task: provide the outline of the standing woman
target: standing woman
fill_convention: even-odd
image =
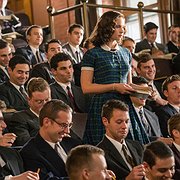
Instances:
[[[102,138],[105,132],[101,119],[101,110],[102,106],[107,100],[112,99],[119,99],[125,101],[126,95],[134,91],[130,85],[131,81],[130,65],[131,63],[131,56],[130,52],[126,49],[117,44],[122,40],[125,32],[125,20],[124,15],[120,13],[115,11],[109,11],[104,13],[97,23],[93,32],[90,37],[90,41],[92,42],[95,47],[86,52],[84,56],[83,61],[81,72],[81,83],[82,89],[84,93],[93,93],[94,95],[91,101],[85,133],[84,137],[85,143],[96,145]]]

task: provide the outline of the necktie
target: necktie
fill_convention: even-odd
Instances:
[[[78,110],[77,105],[76,105],[74,97],[70,90],[70,88],[71,87],[67,86],[67,93],[73,107],[73,109],[76,113]]]
[[[147,121],[144,116],[143,110],[141,108],[139,111],[139,115],[142,123],[145,129],[148,134],[149,136],[150,134],[150,127]]]
[[[37,49],[36,54],[37,63],[41,63],[42,61],[42,59],[38,50]]]
[[[76,53],[76,57],[77,63],[80,63],[81,62],[79,52],[78,51],[74,52]]]
[[[61,158],[64,162],[66,162],[67,156],[67,155],[61,146],[57,143],[56,143],[54,147],[54,149],[56,152]]]
[[[28,96],[23,86],[19,86],[21,87],[19,89],[23,97],[27,100],[28,98]]]
[[[127,151],[127,147],[123,144],[122,145],[122,150],[126,160],[132,168],[136,165],[135,164],[132,157],[128,155]]]

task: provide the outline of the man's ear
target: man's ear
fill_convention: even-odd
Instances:
[[[166,90],[164,90],[163,93],[167,99],[168,96],[168,91]]]
[[[149,167],[148,163],[144,161],[143,164],[145,171],[146,172],[148,172],[150,167]]]
[[[109,124],[107,123],[109,123],[107,118],[103,117],[102,118],[102,122],[105,127]]]
[[[173,136],[176,138],[180,138],[180,133],[177,129],[173,129],[172,132]]]
[[[53,76],[56,76],[56,70],[53,68],[51,68],[51,73],[52,71]]]
[[[138,66],[136,69],[138,75],[139,75],[141,70],[140,69]]]
[[[87,170],[86,168],[82,170],[82,178],[85,180],[91,179],[89,177],[89,173],[88,168]]]

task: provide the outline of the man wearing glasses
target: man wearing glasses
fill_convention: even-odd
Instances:
[[[59,179],[68,176],[65,169],[65,165],[67,154],[72,148],[79,144],[73,139],[69,137],[70,129],[72,126],[72,109],[66,104],[63,101],[54,99],[46,103],[41,110],[39,115],[40,127],[39,133],[25,145],[21,151],[22,156],[26,170],[32,170],[37,171],[38,168],[40,168],[40,179]]]

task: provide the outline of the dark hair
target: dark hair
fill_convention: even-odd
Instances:
[[[94,154],[98,154],[104,156],[104,151],[101,149],[95,146],[89,145],[80,145],[72,149],[68,155],[66,163],[66,168],[68,175],[72,180],[76,180],[78,179],[79,171],[83,170],[82,169],[82,168],[86,168],[90,169],[95,167],[93,167],[93,161],[92,157]]]
[[[171,117],[168,121],[168,131],[172,138],[174,139],[174,137],[172,132],[174,129],[179,131],[180,133],[180,114],[179,113],[172,116]]]
[[[127,111],[129,110],[128,105],[127,105],[123,102],[119,100],[112,99],[110,100],[109,100],[104,104],[102,108],[101,117],[104,117],[108,119],[109,120],[112,116],[113,111],[114,109],[118,109],[122,111]]]
[[[149,22],[144,25],[144,29],[145,33],[146,33],[152,29],[158,29],[158,26],[152,22]]]
[[[31,99],[32,95],[32,93],[37,91],[39,92],[43,92],[48,89],[50,89],[49,85],[43,78],[39,77],[38,78],[34,77],[32,78],[28,81],[27,87],[27,91],[28,95]]]
[[[122,46],[126,41],[130,41],[134,43],[135,45],[135,41],[131,38],[126,36],[122,41]]]
[[[29,67],[30,69],[30,63],[24,56],[18,55],[16,55],[12,57],[9,62],[9,66],[11,69],[13,71],[17,64],[27,64]]]
[[[144,84],[148,84],[148,82],[144,77],[138,76],[133,76],[132,79],[132,83],[139,85]]]
[[[152,60],[152,56],[148,53],[143,53],[139,55],[138,58],[138,62],[137,67],[140,68],[141,64],[141,63],[145,63],[151,60]]]
[[[174,156],[172,151],[169,146],[164,143],[160,141],[154,141],[147,145],[146,146],[143,157],[143,161],[145,161],[150,167],[151,169],[156,163],[156,158],[162,159],[166,159],[167,158],[172,157]]]
[[[94,46],[100,46],[108,42],[110,42],[109,41],[115,30],[115,28],[116,22],[115,24],[114,20],[119,17],[123,17],[124,19],[124,15],[119,12],[115,11],[107,11],[102,15],[96,24],[96,25],[90,37],[90,41],[92,42]]]
[[[176,81],[180,81],[180,76],[176,74],[177,75],[173,75],[169,77],[163,82],[162,87],[162,92],[165,92],[163,91],[168,90],[168,85],[173,82]]]
[[[57,44],[61,45],[61,42],[57,39],[53,39],[49,40],[49,41],[45,43],[44,48],[45,46],[45,52],[47,53],[48,52],[49,44],[54,43],[59,43]]]
[[[68,54],[60,52],[60,53],[55,54],[51,59],[50,64],[51,68],[55,70],[57,69],[58,65],[58,63],[62,61],[66,61],[70,60],[72,64],[72,59],[71,58]]]
[[[56,119],[57,117],[57,115],[59,111],[63,111],[68,112],[68,111],[72,112],[72,111],[71,107],[62,101],[61,100],[53,99],[53,100],[46,102],[41,110],[39,115],[40,125],[41,127],[43,124],[44,117],[45,118]]]
[[[82,25],[78,24],[74,24],[70,25],[68,29],[68,33],[70,33],[70,35],[75,28],[79,28],[83,30],[84,32],[84,27]]]
[[[42,27],[38,25],[33,25],[29,27],[28,26],[28,30],[27,28],[25,35],[26,33],[26,38],[27,36],[27,35],[31,35],[31,33],[32,29],[37,28],[42,29]]]
[[[9,46],[9,43],[6,41],[2,39],[0,39],[0,49],[3,49]]]

